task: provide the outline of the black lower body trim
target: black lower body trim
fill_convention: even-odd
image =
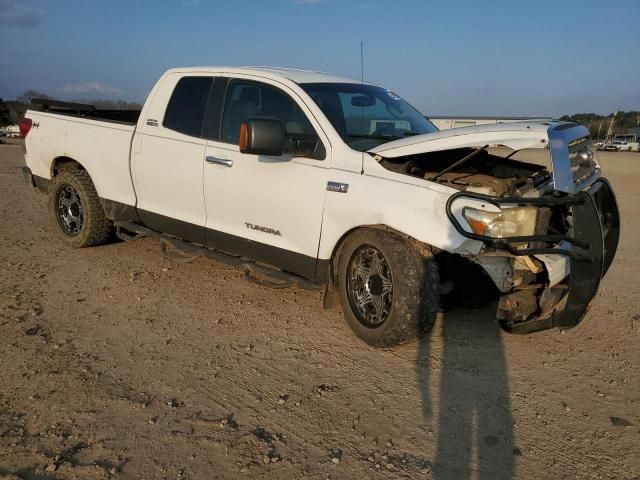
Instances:
[[[22,169],[22,174],[25,181],[29,186],[34,188],[41,193],[48,193],[50,181],[49,179],[35,175],[33,175],[31,169],[25,165]]]
[[[286,272],[290,272],[313,282],[327,283],[329,274],[329,260],[319,260],[313,257],[234,235],[207,228],[140,209],[108,199],[101,199],[108,218],[115,221],[138,222],[152,230],[174,236],[180,239],[193,243],[206,246],[212,249],[231,255],[266,264]]]
[[[291,272],[310,280],[314,281],[316,276],[316,258],[270,245],[258,242],[237,236],[210,229],[206,229],[206,245],[211,248],[235,255],[249,258],[253,260],[273,266],[285,271]]]
[[[295,274],[273,269],[238,257],[185,241],[155,231],[135,223],[123,221],[115,221],[118,237],[127,242],[136,238],[125,232],[130,232],[164,242],[168,243],[181,250],[206,257],[232,266],[244,269],[245,278],[256,283],[273,288],[285,288],[295,286],[305,289],[316,291],[321,290],[322,286]],[[263,275],[269,279],[260,278]]]
[[[147,227],[155,231],[175,236],[183,240],[202,245],[206,244],[205,227],[193,224],[155,213],[140,209],[136,209],[140,222]]]
[[[107,199],[101,198],[101,202],[103,206],[106,216],[111,220],[134,221],[134,222],[139,221],[139,218],[137,210],[134,206],[129,205],[119,202]]]

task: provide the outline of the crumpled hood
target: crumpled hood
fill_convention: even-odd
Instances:
[[[475,126],[450,129],[426,134],[411,136],[386,143],[369,150],[368,152],[386,158],[393,158],[430,152],[467,147],[500,144],[514,149],[533,148],[547,148],[549,143],[548,130],[563,124],[570,125],[575,125],[568,122],[561,122],[543,119],[538,121],[515,122]]]

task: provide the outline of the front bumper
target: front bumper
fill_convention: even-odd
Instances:
[[[535,300],[537,304],[536,312],[525,319],[507,316],[500,320],[502,328],[509,332],[523,334],[557,327],[568,328],[576,326],[583,318],[591,301],[596,294],[601,280],[609,269],[617,250],[620,228],[619,210],[613,191],[607,179],[599,178],[587,189],[561,197],[545,198],[497,198],[466,192],[460,192],[452,196],[447,203],[447,214],[457,231],[467,237],[481,241],[498,250],[505,250],[516,256],[546,254],[567,256],[569,263],[569,276],[558,285],[542,287],[536,293]],[[573,225],[571,235],[542,235],[496,239],[467,232],[452,212],[452,204],[461,198],[480,200],[499,206],[503,204],[570,208]],[[523,243],[543,245],[532,248],[519,248]],[[518,303],[517,299],[506,303],[512,307]]]

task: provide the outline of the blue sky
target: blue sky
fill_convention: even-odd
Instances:
[[[321,70],[360,78],[359,43],[365,42],[365,80],[389,88],[408,100],[425,114],[522,115],[554,115],[590,111],[607,114],[617,108],[640,111],[640,0],[484,0],[413,1],[409,0],[247,0],[225,1],[199,0],[0,0],[0,97],[13,98],[31,88],[67,99],[110,98],[141,102],[159,75],[168,67],[200,65],[272,65]]]

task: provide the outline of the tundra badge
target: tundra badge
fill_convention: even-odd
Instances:
[[[245,222],[245,226],[249,229],[263,231],[261,232],[272,234],[278,236],[282,236],[280,231],[270,227],[268,227],[257,225],[247,222]]]

